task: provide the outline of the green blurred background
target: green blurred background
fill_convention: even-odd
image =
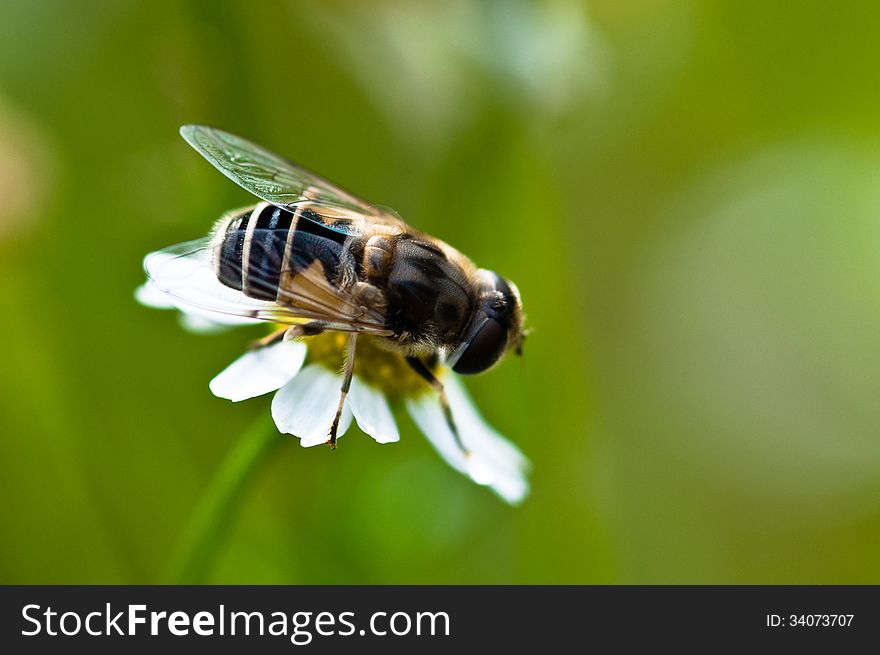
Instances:
[[[142,308],[132,298],[145,252],[204,234],[216,216],[251,199],[202,160],[176,134],[183,122],[213,123],[267,145],[401,215],[518,282],[534,332],[524,358],[467,382],[486,417],[533,460],[533,495],[512,509],[446,466],[403,414],[401,443],[382,447],[353,431],[334,454],[282,437],[209,543],[195,581],[237,583],[880,583],[880,5],[874,2],[794,3],[642,0],[447,2],[40,2],[5,0],[0,5],[0,472],[0,583],[151,583],[178,579],[173,568],[207,488],[248,427],[268,415],[268,397],[235,405],[211,396],[206,384],[255,334],[244,330],[206,338],[185,333],[169,313]]]

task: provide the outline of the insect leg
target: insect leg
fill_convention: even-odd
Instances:
[[[313,321],[306,324],[300,324],[289,326],[283,326],[262,338],[255,340],[250,344],[249,348],[253,350],[272,345],[283,340],[288,341],[305,336],[313,336],[321,333],[325,328],[323,323],[319,321]]]
[[[431,385],[438,394],[442,409],[448,426],[458,446],[464,455],[467,456],[471,453],[465,446],[462,441],[453,417],[446,393],[442,383],[422,360],[416,357],[407,357],[406,360],[409,366],[418,374]]]
[[[349,334],[345,355],[343,377],[339,402],[336,413],[330,428],[329,439],[326,443],[330,445],[331,449],[336,449],[337,433],[338,427],[344,407],[344,403],[349,390],[353,374],[357,335],[356,331]]]
[[[284,331],[283,340],[290,341],[302,337],[315,336],[329,329],[329,325],[321,321],[313,321],[303,324],[298,324],[290,326]]]
[[[255,350],[277,343],[283,339],[288,329],[287,327],[282,327],[259,339],[252,341],[249,346],[249,350]]]

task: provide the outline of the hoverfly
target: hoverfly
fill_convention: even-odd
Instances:
[[[352,377],[358,335],[375,336],[378,347],[401,354],[410,366],[436,390],[453,435],[458,437],[442,384],[432,371],[440,357],[459,374],[475,374],[491,368],[508,350],[520,351],[524,336],[521,300],[516,285],[494,272],[476,267],[465,255],[438,239],[409,227],[391,211],[373,206],[309,171],[245,139],[212,127],[187,124],[179,130],[184,139],[217,169],[263,202],[225,214],[207,237],[165,248],[146,260],[145,269],[153,285],[176,300],[206,311],[281,324],[281,329],[259,341],[259,345],[331,331],[348,333],[338,409],[328,432],[328,444],[335,448],[338,426]],[[199,264],[200,274],[179,275],[174,262],[181,259]]]

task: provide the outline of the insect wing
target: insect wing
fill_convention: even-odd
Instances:
[[[382,211],[313,173],[243,138],[212,127],[196,125],[185,125],[179,130],[184,139],[223,174],[256,196],[272,204],[291,211],[301,202],[310,201],[330,207],[334,206],[369,215],[382,215]]]
[[[175,307],[219,324],[242,324],[262,322],[297,324],[320,321],[329,329],[387,336],[391,333],[384,325],[384,317],[379,310],[363,307],[347,292],[340,291],[329,282],[323,272],[313,267],[294,274],[282,270],[283,254],[273,247],[256,244],[272,244],[271,239],[255,230],[249,259],[256,262],[245,277],[250,295],[282,298],[283,304],[270,300],[260,300],[223,284],[217,277],[213,265],[213,241],[211,237],[179,244],[148,255],[144,261],[144,267],[153,289],[163,292]],[[241,266],[231,268],[230,275],[241,277]],[[272,270],[281,271],[281,279],[271,277]],[[279,281],[285,288],[278,292]]]
[[[189,313],[194,313],[208,320],[213,320],[218,323],[254,323],[266,321],[291,322],[282,319],[275,304],[250,298],[222,284],[217,278],[212,266],[212,239],[206,238],[174,245],[147,255],[144,260],[144,268],[152,288],[165,294],[171,305]]]
[[[245,275],[235,258],[223,264],[233,279],[242,281],[242,286],[248,295],[277,301],[280,308],[296,315],[335,325],[343,325],[340,329],[386,335],[391,333],[385,327],[385,316],[381,309],[357,297],[354,283],[345,284],[337,279],[338,257],[323,239],[307,232],[297,232],[299,238],[305,240],[314,239],[311,247],[288,247],[279,237],[278,230],[256,228],[252,230],[246,254],[241,260],[247,271]]]

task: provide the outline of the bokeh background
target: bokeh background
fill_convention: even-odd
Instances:
[[[0,5],[0,524],[0,583],[152,583],[178,580],[233,583],[879,583],[880,566],[880,5],[874,2],[798,3],[644,0],[445,2],[176,2],[4,0]],[[447,468],[404,415],[401,443],[382,447],[352,429],[336,452],[303,448],[286,436],[230,500],[225,518],[197,552],[197,567],[181,572],[181,554],[235,446],[268,412],[268,397],[235,405],[212,397],[206,384],[255,334],[246,330],[206,338],[185,333],[170,314],[142,308],[132,298],[145,252],[204,234],[220,213],[251,200],[184,144],[176,129],[189,121],[218,125],[269,146],[405,217],[518,282],[534,329],[524,357],[467,383],[486,417],[533,460],[533,494],[516,509]]]

